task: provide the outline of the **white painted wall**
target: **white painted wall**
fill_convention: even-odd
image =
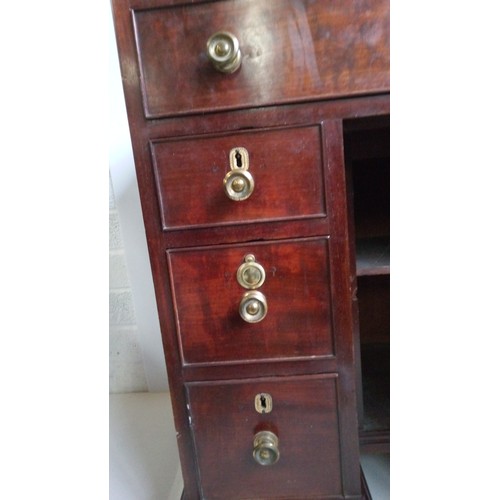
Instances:
[[[111,9],[109,9],[109,169],[112,188],[110,192],[110,286],[110,317],[110,392],[125,392],[143,390],[155,392],[168,390],[168,384],[154,291],[137,184],[119,65]],[[111,235],[112,230],[119,232],[119,247],[113,247],[112,241],[117,235]],[[120,323],[120,317],[127,314],[126,325]],[[132,309],[126,303],[132,303]]]
[[[141,347],[139,341],[139,333],[135,311],[133,293],[130,282],[119,216],[114,197],[112,182],[110,177],[109,202],[109,355],[109,393],[143,392],[148,390]]]

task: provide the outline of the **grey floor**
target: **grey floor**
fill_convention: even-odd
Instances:
[[[172,413],[168,393],[132,393],[110,395],[109,413],[110,417],[109,449],[110,471],[110,500],[180,500],[183,488],[182,477],[180,471]],[[389,500],[389,455],[364,455],[361,460],[370,489],[373,500]]]

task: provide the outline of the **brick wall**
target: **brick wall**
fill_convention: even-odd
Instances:
[[[112,183],[110,177],[109,202],[109,351],[109,393],[115,393],[148,391],[141,350],[138,340],[139,333],[136,322],[133,297],[128,276],[125,251],[123,245],[118,212],[115,203]]]

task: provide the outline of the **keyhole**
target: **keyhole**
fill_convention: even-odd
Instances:
[[[264,393],[260,393],[255,396],[255,408],[257,412],[262,414],[271,413],[273,407],[273,403],[270,394]]]
[[[242,166],[242,157],[239,151],[237,150],[235,154],[236,164],[238,168],[241,168]]]
[[[261,406],[263,414],[264,413],[266,412],[267,406],[267,401],[265,396],[261,395],[260,398]]]

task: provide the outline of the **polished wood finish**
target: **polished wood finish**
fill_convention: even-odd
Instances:
[[[176,319],[184,364],[215,363],[255,360],[269,361],[275,358],[298,359],[334,355],[334,337],[330,285],[328,238],[289,240],[271,242],[177,250],[168,252],[171,281],[176,308]],[[258,289],[267,299],[268,311],[263,320],[257,323],[247,323],[240,317],[239,310],[240,301],[247,290],[237,282],[236,273],[246,254],[253,254],[266,271],[266,281]]]
[[[205,497],[214,499],[275,498],[302,499],[311,497],[330,498],[342,498],[343,487],[340,460],[341,443],[338,428],[337,378],[335,374],[325,374],[296,377],[261,378],[220,382],[197,382],[188,384],[187,388],[201,481],[200,487]],[[270,430],[279,437],[280,460],[271,466],[260,466],[252,457],[253,435],[262,430]],[[264,415],[255,412],[254,399],[258,393],[269,393],[273,401],[272,412]]]
[[[141,78],[141,87],[145,113],[149,119],[188,113],[200,113],[205,111],[251,107],[319,98],[327,98],[384,91],[389,87],[389,2],[373,0],[329,2],[274,0],[227,0],[229,1],[181,5],[142,10],[138,7],[133,10],[133,16]],[[213,68],[206,54],[206,43],[210,36],[221,30],[231,31],[239,40],[243,59],[240,70],[230,75],[221,74]]]
[[[325,217],[325,208],[321,148],[321,130],[318,126],[233,133],[214,136],[189,137],[182,140],[158,140],[152,142],[152,152],[163,226],[165,230],[192,227],[217,226],[239,223],[250,223],[265,220],[285,220],[317,217]],[[238,147],[245,147],[249,154],[249,171],[255,182],[254,191],[247,200],[237,201],[229,199],[223,188],[223,179],[230,170],[229,159],[230,150]]]
[[[374,258],[377,243],[388,237],[388,184],[382,186],[376,171],[389,171],[387,154],[389,99],[388,1],[384,0],[317,2],[306,0],[247,1],[113,0],[113,9],[133,148],[166,360],[185,489],[183,500],[222,498],[362,498],[359,461],[358,413],[363,419],[360,354],[357,303],[358,280],[388,278],[387,261]],[[246,253],[253,253],[269,274],[260,289],[268,300],[269,314],[261,323],[247,324],[238,315],[239,302],[245,290],[236,282],[236,271]],[[241,68],[232,75],[217,74],[203,53],[207,38],[219,29],[227,29],[240,38],[243,60]],[[229,168],[228,154],[231,147],[247,147],[256,190],[247,200],[236,202],[225,197],[222,181]],[[279,435],[282,458],[269,469],[254,463],[251,453],[253,434],[267,426]],[[270,415],[258,415],[253,406],[256,392],[272,392],[276,407]],[[382,431],[378,428],[363,435],[374,444]],[[360,323],[374,311],[361,302]],[[381,194],[371,193],[370,183],[378,182]],[[357,271],[356,240],[359,246]]]

